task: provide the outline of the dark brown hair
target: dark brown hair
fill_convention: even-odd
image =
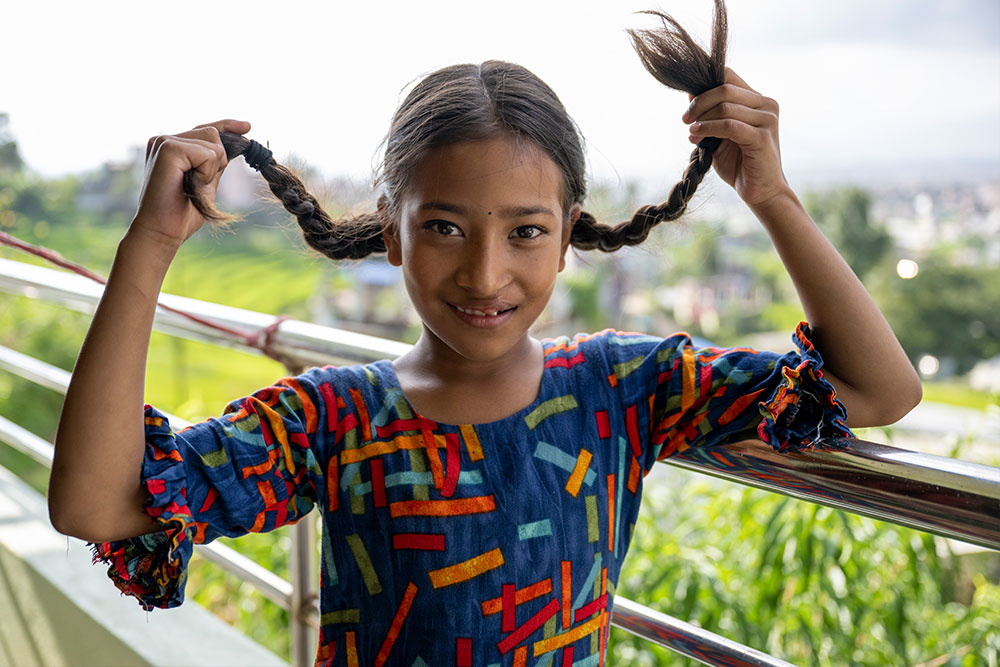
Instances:
[[[586,198],[585,161],[580,132],[553,91],[525,67],[501,61],[487,61],[479,65],[452,65],[429,74],[412,89],[395,113],[385,143],[385,155],[375,183],[385,190],[379,204],[394,212],[420,160],[434,147],[501,136],[533,142],[556,163],[563,175],[563,211]],[[656,29],[628,31],[643,66],[663,85],[696,95],[724,83],[727,28],[724,1],[716,0],[711,50],[707,54],[673,18],[660,12],[644,12],[658,17],[663,24]],[[309,245],[332,259],[359,258],[386,250],[383,239],[381,218],[378,211],[332,221],[294,173],[268,157],[258,168],[274,194],[297,220]],[[630,220],[612,225],[597,222],[591,214],[583,211],[572,229],[570,243],[580,250],[598,249],[607,252],[644,241],[653,225],[680,217],[708,169],[720,139],[703,139],[692,153],[682,178],[660,204],[640,207]],[[227,218],[196,194],[199,190],[192,171],[184,186],[199,211],[210,221]],[[223,133],[222,139],[230,158],[246,153],[251,144],[245,136]]]

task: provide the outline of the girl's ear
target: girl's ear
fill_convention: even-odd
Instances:
[[[569,212],[568,223],[563,225],[561,243],[560,259],[558,269],[559,273],[565,269],[565,256],[570,244],[573,226],[575,225],[581,214],[582,208],[580,203],[576,202],[572,206]]]
[[[399,235],[399,226],[393,216],[389,209],[388,201],[384,194],[378,198],[377,206],[382,230],[382,236],[387,252],[387,259],[392,266],[401,266],[402,262],[401,249]]]

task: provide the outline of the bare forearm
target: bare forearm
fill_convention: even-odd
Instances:
[[[145,366],[156,301],[163,279],[176,250],[135,225],[122,241],[104,293],[79,356],[65,402],[56,439],[55,456],[49,492],[50,513],[58,529],[92,541],[134,535],[154,528],[141,509],[144,495],[140,487],[140,471],[144,447],[143,403]]]
[[[895,421],[920,401],[921,390],[919,379],[883,315],[855,274],[814,223],[791,190],[787,190],[752,209],[770,235],[773,243],[795,285],[801,302],[814,333],[814,341],[826,364],[826,373],[848,409],[849,423],[853,426],[879,425]]]

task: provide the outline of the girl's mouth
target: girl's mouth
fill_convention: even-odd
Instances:
[[[448,304],[462,321],[472,326],[479,328],[491,328],[499,326],[508,320],[516,309],[516,306],[505,308],[479,308],[463,307],[452,304]]]

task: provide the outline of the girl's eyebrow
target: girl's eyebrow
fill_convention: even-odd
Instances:
[[[528,217],[533,215],[544,214],[555,218],[555,214],[550,208],[540,205],[532,205],[528,206],[520,205],[514,205],[512,206],[506,206],[496,209],[500,216],[508,218]],[[468,212],[465,207],[455,204],[438,200],[434,200],[422,203],[419,208],[423,211],[432,210],[440,210],[454,213],[460,215],[464,215]]]

